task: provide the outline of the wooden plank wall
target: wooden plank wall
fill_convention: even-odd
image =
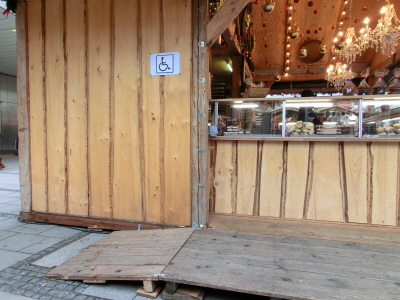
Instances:
[[[190,135],[192,82],[191,78],[192,40],[192,3],[188,0],[34,0],[23,3],[26,33],[27,91],[30,130],[31,202],[33,211],[183,225],[191,225]],[[179,51],[181,55],[181,75],[150,77],[150,53]]]
[[[217,213],[295,219],[301,219],[399,226],[400,196],[399,192],[400,164],[400,143],[336,142],[305,142],[209,141],[210,155],[210,211]]]

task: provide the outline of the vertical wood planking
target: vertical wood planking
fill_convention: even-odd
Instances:
[[[63,4],[63,0],[54,0],[50,1],[46,1],[45,12],[46,33],[45,42],[45,65],[46,79],[45,83],[46,89],[47,132],[48,178],[48,208],[49,212],[58,213],[66,213],[67,206],[66,195],[66,154],[65,150],[66,138],[65,115],[65,78],[64,45],[64,26],[63,21],[64,17]]]
[[[86,69],[85,12],[84,0],[70,0],[65,2],[65,28],[66,66],[67,118],[67,160],[68,182],[68,214],[80,215],[84,216],[88,215],[88,179],[87,156],[87,113],[86,109],[87,105],[86,88]]]
[[[232,156],[229,154],[232,153],[233,145],[232,141],[218,141],[217,144],[216,155],[215,172],[213,186],[215,190],[215,212],[220,213],[235,213],[235,206],[232,205],[236,199],[232,199],[232,190],[237,188],[231,184],[236,171],[236,166],[233,165]]]
[[[42,1],[36,0],[24,4],[27,8],[28,22],[29,26],[27,32],[29,39],[28,53],[29,61],[29,91],[30,99],[29,106],[30,114],[29,118],[30,130],[30,134],[34,139],[30,146],[30,157],[35,157],[30,162],[32,186],[31,185],[32,195],[32,210],[45,212],[48,208],[47,186],[46,139],[46,108],[43,82],[44,78],[43,63],[44,40],[43,33],[43,26]],[[20,149],[26,148],[21,145]],[[24,154],[19,153],[22,158]]]
[[[372,143],[371,147],[372,163],[372,224],[390,225],[397,226],[398,196],[397,194],[398,190],[399,163],[398,159],[399,143]]]
[[[256,179],[257,159],[257,142],[242,142],[238,144],[237,167],[237,194],[236,213],[238,214],[253,215],[253,210],[254,200]]]
[[[209,187],[209,211],[211,212],[215,212],[215,195],[216,197],[215,191],[215,187],[213,183],[214,182],[215,174],[216,155],[218,142],[210,140],[208,144],[209,144],[208,148],[209,158],[209,163],[208,176],[207,187]]]
[[[151,53],[157,53],[161,52],[160,36],[161,0],[153,0],[149,1],[141,0],[140,3],[141,9],[139,13],[141,20],[140,27],[141,33],[141,54],[142,58],[141,75],[142,79],[143,127],[143,133],[144,139],[143,143],[145,167],[145,175],[144,179],[145,187],[145,204],[146,220],[152,222],[165,222],[164,213],[164,187],[162,179],[165,173],[163,163],[164,145],[160,144],[160,136],[165,135],[161,128],[161,121],[164,117],[164,111],[161,109],[159,88],[160,84],[160,76],[150,76],[150,66],[149,62]]]
[[[30,212],[32,207],[31,172],[30,164],[31,160],[30,145],[31,147],[30,122],[30,104],[29,77],[30,75],[28,63],[28,34],[29,32],[27,27],[29,23],[28,16],[28,4],[25,2],[18,2],[17,5],[18,14],[16,18],[17,34],[17,43],[18,65],[17,75],[18,95],[18,130],[20,146],[19,147],[19,164],[20,176],[21,196],[22,212]]]
[[[191,25],[192,16],[191,1],[187,0],[164,0],[163,9],[164,7],[163,17],[164,21],[163,30],[165,49],[166,52],[180,51],[180,71],[179,80],[174,76],[165,76],[165,117],[164,121],[165,135],[165,218],[166,223],[187,225],[191,225],[191,202],[188,201],[191,197],[190,156],[190,116],[191,85],[192,43],[192,30]],[[206,148],[206,143],[201,147]],[[176,187],[179,182],[179,188]]]
[[[135,220],[143,220],[142,193],[141,184],[140,151],[139,118],[140,111],[137,110],[138,103],[136,74],[137,62],[137,50],[138,45],[135,33],[137,32],[138,13],[137,2],[129,0],[120,0],[114,1],[115,23],[115,69],[114,78],[115,88],[114,97],[115,101],[114,105],[115,113],[113,120],[114,135],[113,144],[114,149],[113,154],[114,168],[113,175],[113,218]]]
[[[284,212],[284,217],[289,218],[303,219],[303,214],[308,176],[309,154],[310,147],[309,142],[289,142],[287,150],[288,151],[287,158],[287,177],[286,182],[287,182],[285,203]]]
[[[87,23],[88,34],[87,41],[88,65],[88,136],[89,182],[89,189],[90,193],[89,208],[89,215],[101,217],[112,217],[112,210],[110,196],[110,97],[110,54],[110,37],[111,23],[110,18],[111,0],[88,0],[87,5]]]
[[[312,158],[314,162],[312,189],[310,197],[310,205],[307,215],[307,219],[344,222],[343,203],[343,188],[340,178],[344,175],[341,174],[340,157],[339,144],[333,142],[331,143],[315,143],[314,148],[314,157]]]
[[[283,162],[283,158],[284,142],[264,142],[263,148],[261,169],[260,192],[260,216],[266,216],[279,217],[280,215],[281,190],[283,169],[284,169]]]
[[[346,185],[348,201],[348,218],[349,222],[363,223],[367,223],[367,210],[368,188],[368,148],[366,143],[356,142],[346,142],[344,145],[344,155],[346,170]]]

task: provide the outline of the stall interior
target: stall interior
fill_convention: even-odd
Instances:
[[[224,136],[259,135],[265,137],[299,137],[303,136],[330,137],[338,136],[343,137],[400,137],[400,100],[396,100],[396,97],[384,97],[374,98],[370,96],[363,96],[363,98],[353,97],[317,98],[307,98],[307,100],[295,98],[266,100],[262,101],[252,101],[248,99],[219,102],[214,102],[210,105],[209,118],[209,125],[218,125],[218,136]]]

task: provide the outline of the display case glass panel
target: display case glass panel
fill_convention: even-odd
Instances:
[[[291,137],[307,136],[328,137],[340,136],[341,137],[358,137],[358,117],[359,99],[342,100],[325,99],[317,100],[303,100],[290,100],[286,101],[286,108],[287,114],[285,126],[285,135]],[[294,109],[297,113],[297,118],[290,118],[289,113]]]
[[[214,105],[218,105],[218,113],[216,118],[214,107],[210,107],[212,114],[210,117],[209,124],[218,125],[218,135],[230,136],[235,135],[258,135],[275,137],[274,136],[282,137],[282,105],[283,101],[260,101],[246,102],[237,101],[228,103],[220,102]]]
[[[363,133],[363,137],[395,138],[400,138],[400,98],[398,99],[387,100],[376,98],[378,99],[363,100],[363,123],[362,127]]]

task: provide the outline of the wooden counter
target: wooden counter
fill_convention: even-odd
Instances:
[[[265,138],[217,137],[209,139],[210,168],[209,172],[210,202],[210,212],[238,215],[344,222],[398,226],[400,161],[400,140],[375,138],[351,138],[338,140],[334,138]]]

